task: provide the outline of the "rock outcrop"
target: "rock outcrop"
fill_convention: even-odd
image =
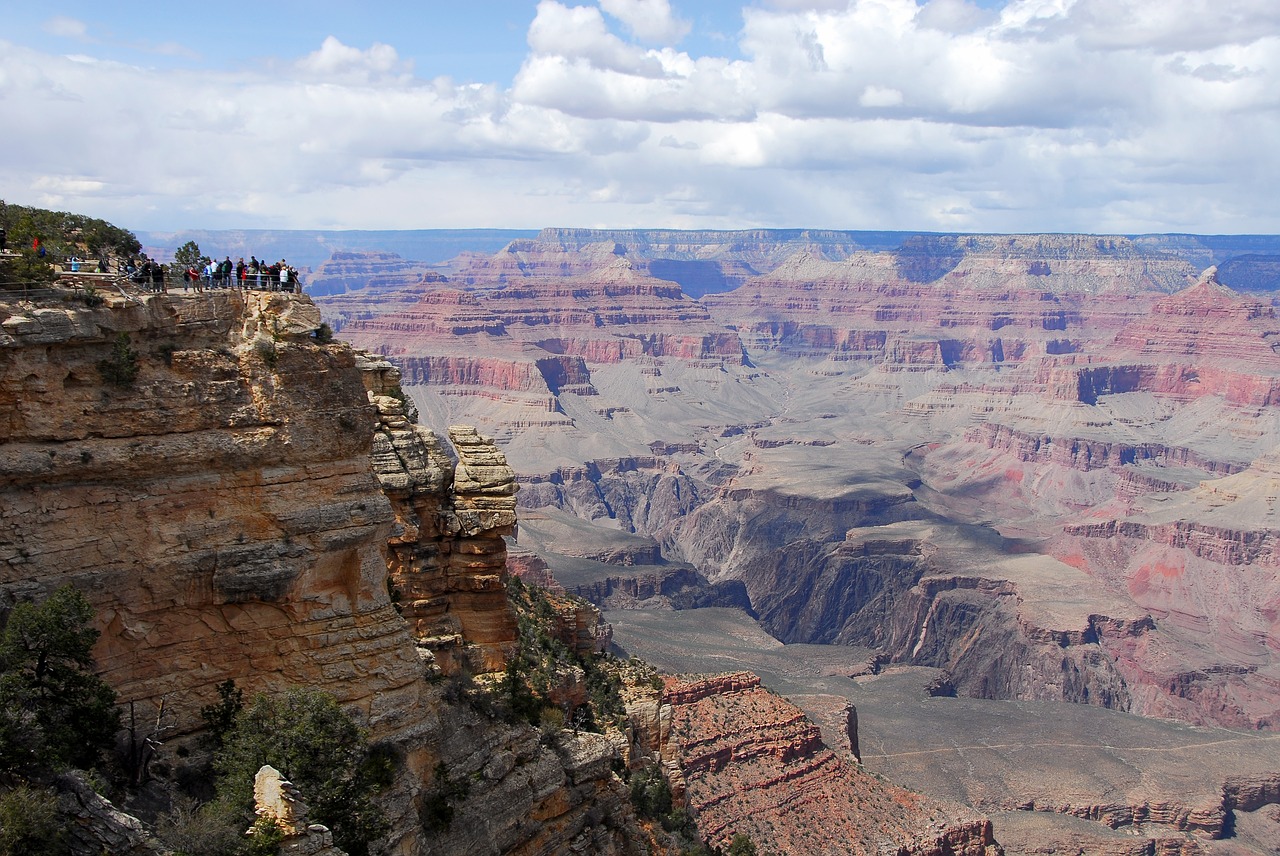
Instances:
[[[345,705],[358,710],[380,738],[408,728],[403,716],[420,696],[421,667],[386,590],[382,550],[393,525],[392,510],[368,466],[373,415],[349,347],[313,344],[307,334],[321,322],[312,303],[289,295],[219,291],[197,296],[152,295],[108,298],[105,306],[5,303],[0,342],[0,452],[1,582],[6,600],[38,597],[68,582],[91,598],[102,632],[94,654],[104,677],[126,701],[147,709],[165,699],[180,741],[202,727],[199,708],[216,700],[215,685],[231,679],[249,692],[306,684],[332,693]],[[136,366],[127,383],[105,381],[103,367]]]
[[[255,775],[254,790],[255,814],[259,820],[268,823],[283,836],[279,846],[283,852],[300,856],[346,856],[346,852],[333,845],[332,834],[326,826],[308,823],[309,809],[296,786],[282,777],[279,771],[269,765],[264,765]]]
[[[759,678],[747,672],[692,679],[668,679],[661,693],[657,727],[636,729],[642,749],[663,760],[677,784],[672,790],[683,800],[712,845],[726,846],[735,834],[746,834],[764,851],[787,853],[878,853],[989,856],[1003,852],[993,839],[991,823],[981,815],[880,782],[825,746],[819,730],[798,708],[761,687]],[[632,703],[633,720],[652,716],[652,707]]]
[[[379,418],[371,455],[378,480],[392,504],[399,530],[389,539],[389,583],[400,599],[400,609],[420,646],[429,650],[442,673],[453,674],[463,667],[479,672],[500,671],[516,638],[515,619],[507,603],[504,585],[507,555],[504,537],[515,533],[516,486],[513,473],[492,443],[467,426],[453,426],[448,433],[458,459],[456,466],[433,433],[415,424],[417,414],[401,392],[399,371],[384,360],[363,356],[357,358]]]

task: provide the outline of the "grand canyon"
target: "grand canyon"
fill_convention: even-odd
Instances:
[[[200,754],[201,712],[228,678],[251,692],[306,685],[330,692],[396,760],[395,779],[380,797],[391,826],[378,853],[680,853],[680,843],[629,799],[624,781],[657,774],[705,844],[723,849],[744,834],[764,853],[1018,854],[1269,854],[1280,840],[1280,525],[1280,331],[1275,239],[1251,237],[930,234],[787,231],[548,230],[430,262],[370,247],[335,251],[304,277],[308,295],[227,290],[162,294],[0,294],[0,444],[5,608],[72,582],[96,609],[98,670],[127,705],[168,715],[172,770]],[[524,636],[512,592],[544,591],[558,643],[586,659],[611,648],[625,711],[599,730],[508,723],[468,703],[467,679],[508,673]],[[83,786],[58,798],[78,820],[77,852],[166,853],[150,833],[146,798],[116,808]],[[141,366],[129,389],[103,382],[97,369],[126,334]],[[569,711],[588,692],[582,668],[563,670],[557,696]],[[450,823],[423,820],[446,795]]]
[[[1236,787],[1274,794],[1279,771],[1280,583],[1275,563],[1280,325],[1273,309],[1274,271],[1260,239],[1046,235],[956,236],[799,232],[546,231],[500,250],[415,269],[383,254],[336,255],[317,270],[310,286],[341,338],[391,359],[428,426],[466,422],[495,437],[517,474],[520,524],[512,567],[547,569],[559,584],[605,609],[618,646],[673,671],[752,670],[836,734],[841,706],[856,705],[863,763],[900,783],[998,815],[997,838],[1020,853],[1054,840],[1085,841],[1082,852],[1137,852],[1134,834],[1160,852],[1207,852],[1214,837],[1274,847],[1276,807],[1242,810]]]

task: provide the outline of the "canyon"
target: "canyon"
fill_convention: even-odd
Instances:
[[[694,834],[720,842],[748,829],[765,846],[784,846],[804,831],[798,820],[842,823],[841,852],[997,855],[991,825],[981,813],[889,785],[826,746],[804,714],[748,676],[696,682],[654,681],[647,665],[624,687],[625,713],[600,731],[530,724],[497,715],[481,701],[518,654],[520,626],[509,595],[508,538],[516,532],[521,480],[487,433],[459,423],[434,431],[421,425],[402,370],[386,358],[327,338],[317,306],[306,296],[228,290],[159,294],[123,289],[94,291],[71,279],[43,292],[0,294],[0,597],[6,610],[68,584],[85,594],[95,611],[95,665],[127,710],[160,729],[143,792],[120,792],[113,807],[81,776],[64,780],[56,804],[73,825],[75,853],[166,853],[152,834],[159,803],[175,798],[208,760],[203,712],[229,680],[247,694],[306,686],[332,695],[392,761],[392,779],[377,797],[392,830],[373,851],[398,854],[679,852],[680,843],[636,816],[623,778],[657,765],[696,812]],[[555,611],[555,635],[581,656],[593,656],[610,638],[597,609],[572,598]],[[760,802],[795,793],[810,810],[802,816],[776,811],[768,828],[750,825]],[[753,780],[757,797],[714,807],[700,794]],[[732,764],[701,765],[697,747],[716,740],[731,747]],[[537,573],[537,556],[515,555],[510,567]],[[742,586],[722,586],[725,603],[746,601]],[[713,721],[688,712],[697,705],[719,706]],[[716,588],[694,573],[681,589]],[[622,302],[651,294],[623,286]],[[328,847],[327,832],[306,838]]]
[[[875,707],[858,687],[891,686],[905,699],[932,686],[936,705],[966,705],[964,716],[1000,717],[1007,705],[1035,705],[1047,756],[1057,728],[1082,745],[1108,716],[1176,720],[1192,730],[1161,740],[1202,742],[1196,729],[1230,729],[1252,758],[1249,781],[1264,781],[1280,769],[1273,733],[1280,720],[1280,580],[1274,568],[1279,326],[1262,267],[1245,277],[1227,238],[1094,236],[935,236],[547,230],[491,254],[465,254],[399,283],[316,298],[338,335],[401,369],[403,388],[429,427],[473,423],[503,450],[519,486],[518,550],[563,586],[603,605],[617,645],[678,671],[768,670],[772,645],[849,652],[838,693],[815,693],[788,679],[818,722],[835,694]],[[1188,821],[1200,804],[1165,812],[1176,793],[1138,784],[1111,808],[1049,771],[1043,788],[1022,799],[972,795],[1019,789],[994,765],[960,774],[961,790],[926,776],[895,780],[987,812],[1013,812],[1027,842],[1105,840],[1113,826],[1149,830],[1157,852],[1214,852],[1218,839],[1266,841],[1271,800],[1216,803],[1217,821]],[[644,615],[704,616],[734,606],[757,652],[662,658],[663,643]],[[1229,769],[1202,764],[1195,793],[1223,793]],[[1094,826],[1026,824],[1031,811],[1087,818]],[[904,724],[888,765],[922,738]],[[859,714],[860,730],[875,734],[876,717]],[[943,735],[956,728],[945,715],[930,725]],[[1145,770],[1141,751],[1123,762]]]

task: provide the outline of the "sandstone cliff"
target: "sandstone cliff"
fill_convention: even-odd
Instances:
[[[514,482],[499,452],[471,429],[452,430],[456,464],[433,434],[414,427],[396,392],[394,368],[312,337],[320,316],[307,297],[225,291],[196,294],[108,296],[104,305],[89,308],[68,291],[0,304],[0,509],[0,588],[5,602],[41,596],[68,581],[90,596],[102,634],[94,653],[104,678],[145,717],[165,702],[166,762],[176,767],[203,727],[200,710],[228,678],[249,694],[303,684],[330,692],[398,759],[394,786],[380,798],[394,827],[384,849],[398,853],[554,853],[571,844],[597,852],[632,853],[634,816],[611,766],[616,751],[603,737],[569,734],[547,744],[534,729],[480,715],[451,695],[449,680],[426,681],[463,664],[478,671],[501,668],[515,632],[503,588],[506,534],[514,527]],[[475,781],[453,809],[468,821],[437,830],[424,825],[423,807],[439,791],[438,769]],[[83,794],[76,809],[104,819],[95,840],[142,834]],[[388,589],[388,553],[408,619],[397,613]]]

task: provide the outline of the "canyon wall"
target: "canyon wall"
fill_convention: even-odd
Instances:
[[[478,713],[450,690],[457,672],[501,670],[516,635],[505,593],[505,536],[514,529],[515,483],[502,455],[472,428],[449,431],[452,456],[435,435],[416,426],[398,391],[398,374],[390,364],[314,338],[321,317],[309,299],[293,295],[212,291],[201,294],[118,294],[87,306],[84,293],[62,288],[33,301],[17,295],[0,300],[0,545],[2,602],[37,599],[66,583],[84,592],[94,606],[100,637],[93,653],[101,675],[145,721],[164,705],[163,765],[177,774],[203,756],[201,707],[217,700],[216,685],[230,679],[249,696],[300,685],[329,692],[396,760],[395,782],[378,797],[393,830],[375,849],[392,853],[545,853],[576,845],[600,853],[632,853],[638,833],[624,787],[613,771],[614,746],[600,736],[566,734],[550,745],[532,729]],[[440,792],[440,769],[472,784],[453,806],[459,821],[437,829],[425,823],[424,807]],[[130,820],[136,839],[145,827]]]
[[[711,583],[740,582],[763,625],[780,640],[877,645],[895,659],[953,669],[957,692],[997,698],[1054,698],[1206,722],[1269,727],[1276,721],[1277,631],[1268,606],[1255,618],[1235,585],[1226,604],[1202,599],[1185,586],[1156,588],[1143,543],[1159,542],[1197,562],[1269,567],[1273,527],[1260,504],[1231,526],[1203,520],[1185,503],[1186,519],[1146,521],[1146,506],[1210,479],[1239,474],[1280,441],[1276,315],[1266,301],[1234,294],[1209,270],[1197,280],[1191,247],[1118,236],[882,236],[868,243],[846,233],[708,233],[548,230],[492,256],[456,259],[436,291],[416,290],[413,310],[370,305],[346,333],[404,368],[406,388],[432,424],[471,420],[497,438],[522,482],[521,508],[564,511],[592,526],[530,525],[533,549],[612,564],[690,565]],[[665,264],[721,265],[724,288],[692,301],[659,273]],[[601,602],[646,602],[645,583],[601,569],[577,589]],[[909,553],[864,551],[870,530],[914,522]],[[1154,666],[1166,650],[1196,650],[1186,681]],[[1067,581],[1099,590],[1094,602],[1053,609]],[[1265,604],[1275,596],[1274,574],[1247,586]],[[1247,702],[1236,700],[1241,682],[1260,688]],[[921,582],[930,578],[970,580],[948,588]],[[1219,643],[1195,629],[1207,620],[1218,630]]]

